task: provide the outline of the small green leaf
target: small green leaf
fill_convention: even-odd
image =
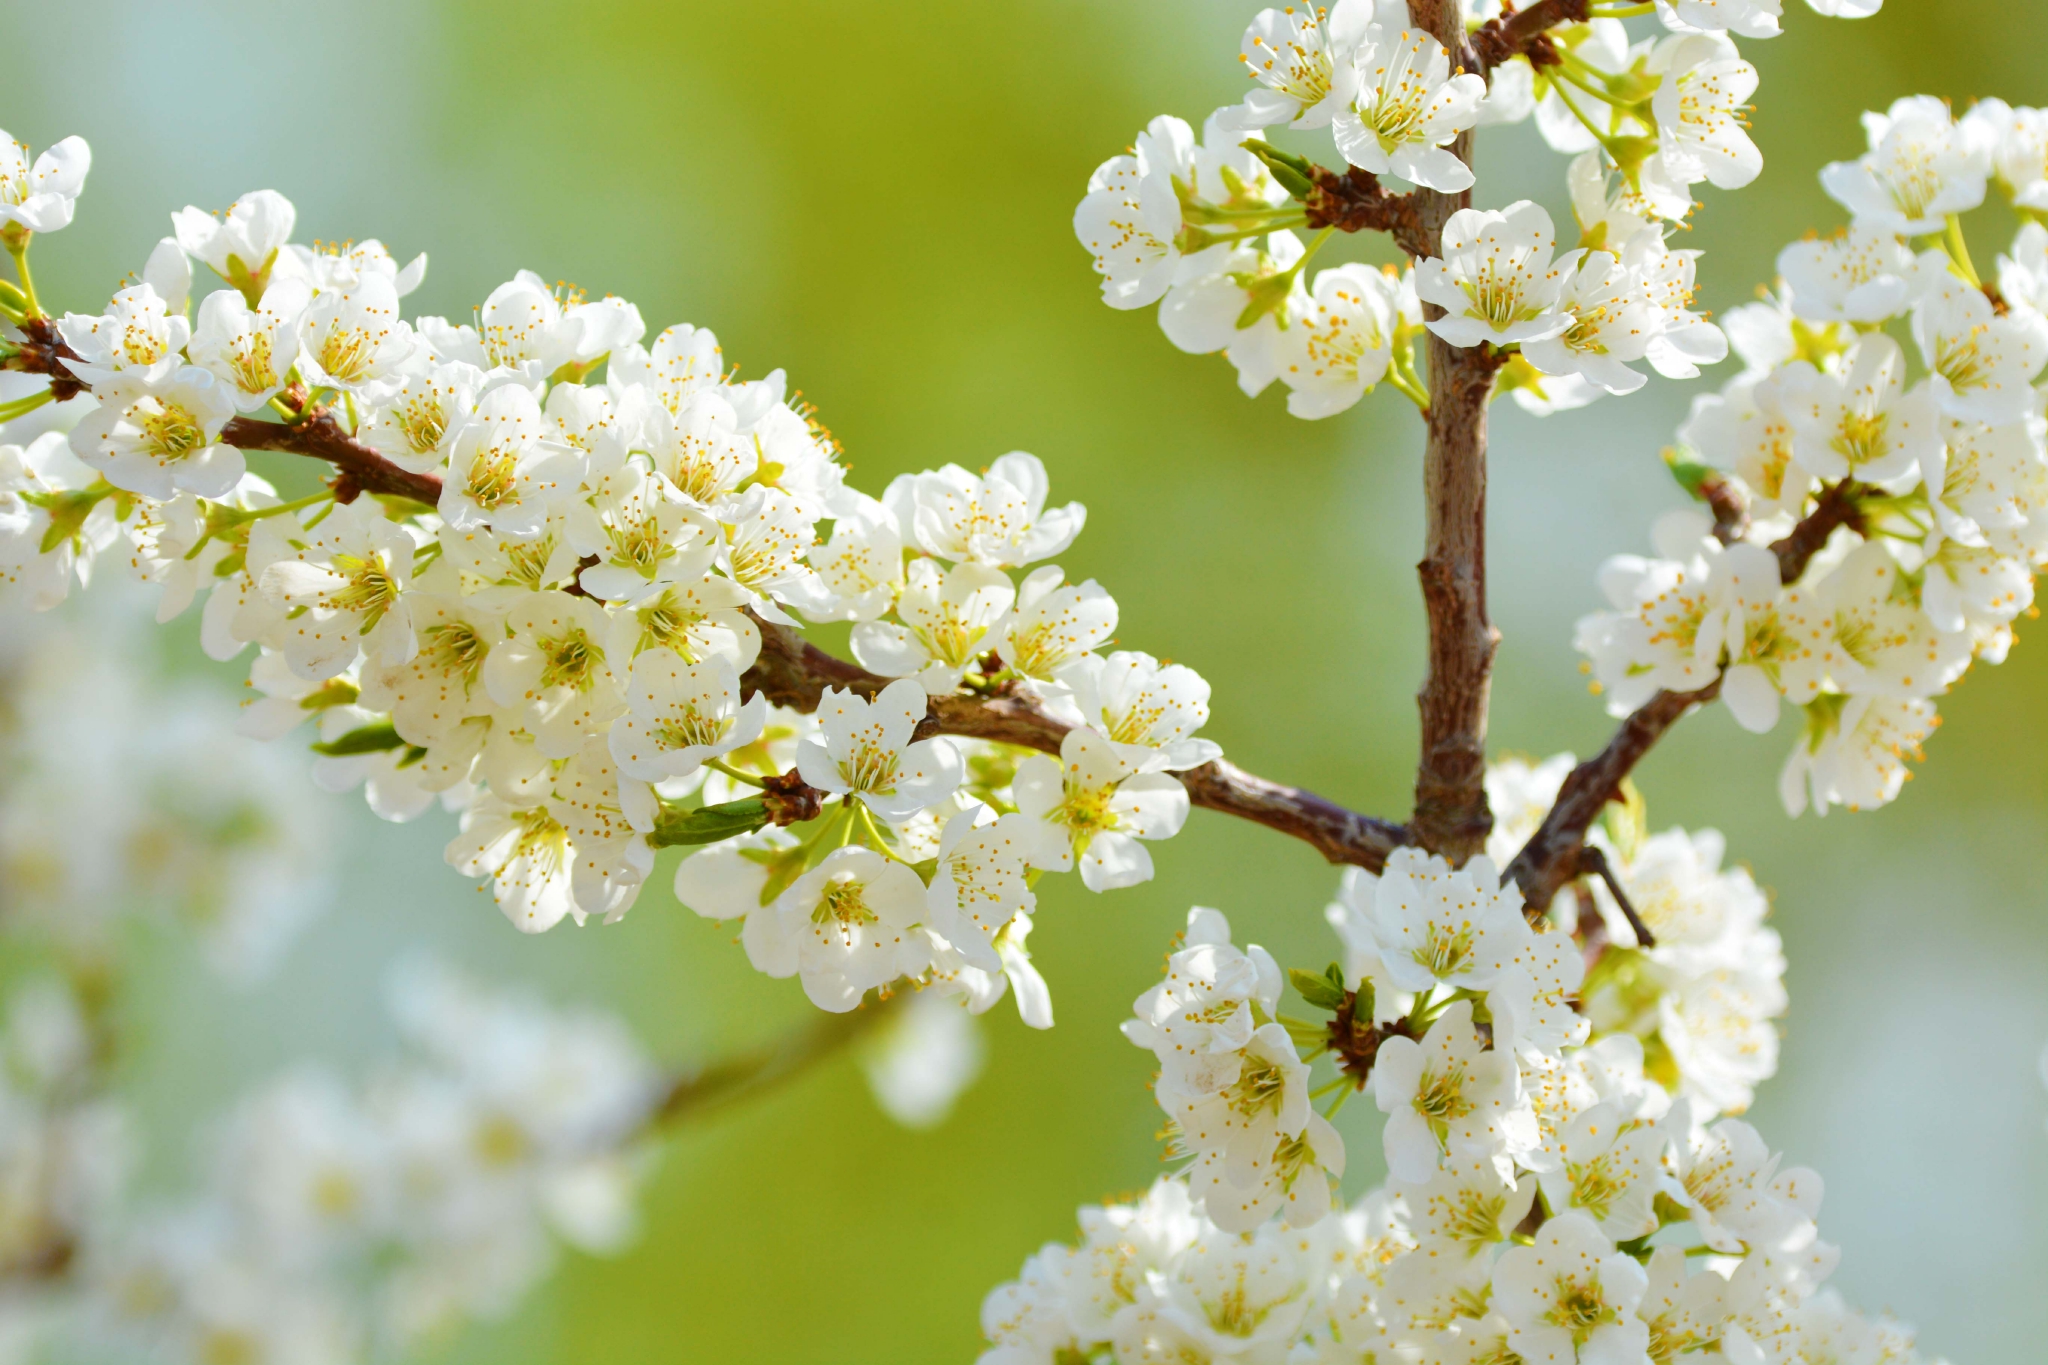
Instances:
[[[1247,138],[1241,145],[1266,165],[1276,181],[1297,201],[1305,201],[1315,189],[1314,174],[1316,165],[1304,158],[1283,152],[1259,138]]]
[[[1298,969],[1289,969],[1289,978],[1297,993],[1312,1007],[1333,1012],[1343,1007],[1346,993],[1340,985],[1333,984],[1327,976]]]
[[[310,746],[314,752],[327,756],[345,756],[386,751],[402,747],[405,743],[398,735],[393,725],[388,723],[361,727],[350,731],[331,741],[317,742]]]
[[[712,843],[759,829],[769,823],[769,813],[762,799],[758,797],[695,809],[685,809],[664,805],[650,840],[655,847]]]
[[[1713,467],[1688,458],[1675,448],[1667,447],[1662,453],[1663,459],[1674,478],[1687,494],[1696,500],[1705,501],[1703,489],[1706,480],[1718,473]]]

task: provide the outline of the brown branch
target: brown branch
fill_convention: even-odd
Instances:
[[[1314,188],[1304,203],[1307,225],[1314,229],[1333,228],[1346,232],[1385,231],[1411,257],[1427,257],[1432,241],[1426,236],[1414,193],[1389,193],[1374,174],[1350,166],[1343,174],[1318,165],[1310,170]]]
[[[1579,876],[1600,874],[1601,869],[1585,860],[1584,835],[1607,801],[1619,798],[1619,785],[1673,724],[1695,707],[1719,696],[1720,678],[1692,693],[1661,692],[1627,718],[1601,754],[1579,765],[1566,780],[1550,813],[1506,871],[1519,882],[1532,913],[1546,909],[1560,887]],[[1863,524],[1857,501],[1860,491],[1853,481],[1844,480],[1824,488],[1814,508],[1783,538],[1769,546],[1779,561],[1781,581],[1795,584],[1837,528],[1847,526],[1860,532]],[[1717,536],[1730,518],[1747,515],[1730,488],[1725,498],[1707,497],[1717,514]],[[1617,887],[1610,886],[1640,935],[1644,933]]]
[[[1699,494],[1715,515],[1713,534],[1722,545],[1730,545],[1742,539],[1749,528],[1749,508],[1741,489],[1727,476],[1717,471],[1708,474],[1700,483]]]
[[[1509,1],[1502,16],[1489,21],[1471,34],[1471,47],[1478,60],[1478,68],[1486,73],[1517,56],[1525,56],[1537,67],[1561,64],[1562,59],[1548,30],[1562,24],[1585,21],[1589,17],[1591,0],[1539,0],[1527,9],[1516,12]]]
[[[1639,947],[1647,949],[1655,946],[1655,937],[1633,905],[1619,881],[1603,851],[1594,845],[1583,845],[1578,852],[1576,873],[1582,877],[1598,877],[1606,886],[1635,935]]]
[[[220,442],[240,449],[277,451],[323,460],[338,470],[331,484],[341,502],[350,502],[362,492],[406,498],[434,507],[439,499],[443,482],[432,475],[410,473],[347,433],[328,409],[318,410],[301,421],[287,425],[238,416],[227,422],[219,434]],[[66,362],[81,359],[62,339],[53,322],[47,317],[28,320],[20,327],[26,341],[5,368],[47,375],[56,401],[65,401],[91,391],[89,385],[75,375]]]
[[[1429,621],[1428,672],[1418,696],[1421,736],[1412,828],[1420,845],[1459,864],[1482,849],[1493,822],[1484,787],[1486,730],[1492,668],[1498,636],[1487,616],[1485,589],[1485,525],[1487,409],[1501,357],[1488,346],[1453,347],[1432,333],[1428,340],[1430,402],[1425,457],[1425,551],[1418,572]],[[1471,205],[1470,190],[1455,194],[1420,189],[1410,196],[1418,234],[1414,255],[1439,256],[1443,226],[1454,213]],[[1411,15],[1455,53],[1465,43],[1461,6],[1441,0],[1410,0]],[[1455,155],[1469,163],[1472,140],[1468,131],[1450,144]],[[1429,305],[1426,317],[1441,317],[1441,310]]]
[[[1606,803],[1618,797],[1620,784],[1670,727],[1694,707],[1717,698],[1721,683],[1719,678],[1690,694],[1661,691],[1628,717],[1600,754],[1578,765],[1563,783],[1555,803],[1538,830],[1510,864],[1505,875],[1518,881],[1532,913],[1546,909],[1559,888],[1582,873],[1581,855],[1585,834]]]
[[[644,1130],[698,1119],[768,1091],[795,1077],[813,1063],[833,1056],[892,1017],[908,993],[873,994],[852,1012],[821,1013],[780,1037],[675,1079],[653,1104],[640,1126]]]
[[[1354,812],[1307,791],[1273,783],[1219,760],[1177,774],[1193,805],[1257,823],[1310,844],[1332,863],[1358,865],[1377,872],[1390,852],[1411,841],[1407,829]],[[839,687],[870,697],[893,682],[816,647],[795,630],[757,619],[762,641],[760,656],[742,679],[745,692],[760,691],[778,705],[805,712],[815,711],[825,687]],[[1023,692],[1008,689],[989,696],[959,694],[932,698],[918,736],[945,734],[993,741],[1057,755],[1070,726]]]
[[[1853,481],[1844,479],[1823,489],[1813,510],[1784,537],[1769,547],[1779,560],[1781,582],[1788,586],[1797,583],[1812,558],[1824,547],[1837,528],[1845,526],[1861,532],[1863,524],[1857,500],[1860,491]]]

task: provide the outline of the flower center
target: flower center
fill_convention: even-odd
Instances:
[[[488,644],[472,626],[461,621],[432,626],[423,632],[421,654],[428,666],[444,674],[460,678],[467,693],[479,675],[489,648]]]
[[[819,925],[837,924],[845,931],[878,922],[879,918],[865,903],[863,883],[849,879],[828,883],[812,916],[813,922]]]
[[[1472,1113],[1473,1105],[1464,1093],[1465,1069],[1463,1063],[1454,1063],[1441,1073],[1425,1072],[1420,1079],[1414,1102],[1415,1109],[1431,1122],[1432,1126],[1442,1126]]]
[[[871,744],[857,744],[852,757],[839,763],[841,776],[853,791],[887,795],[894,790],[899,764],[899,755],[892,750]]]
[[[176,403],[147,398],[137,404],[137,420],[147,447],[160,462],[169,463],[183,460],[204,446],[205,440],[201,425],[188,409]]]
[[[348,584],[333,596],[333,605],[336,610],[362,614],[364,630],[372,629],[389,609],[399,601],[401,589],[381,554],[366,558],[347,554],[336,554],[334,561],[336,570],[348,579]]]
[[[567,687],[578,692],[587,692],[594,686],[605,659],[604,651],[581,629],[573,628],[560,638],[536,640],[545,659],[540,681],[543,687]]]
[[[395,421],[406,442],[415,453],[423,456],[436,450],[447,430],[448,418],[441,402],[433,395],[411,395],[399,404],[395,413]]]
[[[656,739],[664,748],[673,749],[714,746],[728,731],[733,723],[731,718],[704,715],[692,704],[682,703],[670,708],[655,730]]]
[[[1619,1314],[1605,1302],[1601,1285],[1597,1277],[1581,1282],[1560,1274],[1555,1283],[1551,1308],[1544,1316],[1547,1321],[1570,1332],[1576,1346],[1583,1346],[1598,1326],[1618,1320]]]
[[[328,331],[322,341],[316,358],[322,370],[332,377],[347,382],[355,382],[367,376],[375,357],[375,338],[367,329],[337,326]]]
[[[487,513],[520,501],[518,489],[518,457],[516,452],[498,447],[490,447],[478,451],[472,462],[465,481],[465,494],[481,509]]]

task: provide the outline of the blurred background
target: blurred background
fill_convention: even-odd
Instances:
[[[40,291],[55,307],[97,307],[188,203],[217,208],[260,186],[297,202],[300,240],[380,237],[401,260],[426,249],[433,265],[412,310],[461,317],[519,267],[634,299],[654,330],[683,319],[713,328],[745,376],[785,366],[875,492],[896,472],[1031,449],[1091,522],[1064,565],[1118,596],[1126,645],[1193,664],[1215,684],[1213,735],[1244,766],[1391,817],[1407,810],[1421,661],[1419,423],[1392,392],[1323,424],[1288,419],[1280,391],[1242,399],[1223,360],[1174,352],[1149,317],[1104,309],[1068,222],[1089,171],[1162,111],[1194,122],[1242,93],[1235,46],[1255,0],[703,3],[408,0],[174,5],[79,1],[0,7],[11,58],[0,124],[37,148],[74,131],[91,140],[95,165],[76,225],[37,251]],[[879,1115],[847,1059],[675,1137],[646,1195],[644,1235],[623,1259],[575,1258],[514,1316],[449,1344],[448,1362],[968,1361],[978,1348],[977,1305],[1041,1241],[1068,1238],[1075,1205],[1143,1187],[1160,1170],[1147,1058],[1115,1032],[1193,900],[1217,905],[1285,961],[1315,965],[1335,955],[1321,912],[1337,876],[1303,846],[1199,811],[1143,888],[1095,898],[1068,877],[1049,882],[1032,948],[1053,989],[1059,1028],[1031,1034],[1005,1004],[988,1017],[989,1067],[943,1127],[907,1134]],[[1654,824],[1716,825],[1771,892],[1791,963],[1783,1067],[1751,1115],[1774,1145],[1827,1178],[1823,1233],[1845,1248],[1837,1286],[1920,1326],[1924,1347],[1959,1360],[2016,1359],[2048,1335],[2048,1102],[2035,1067],[2048,1027],[2048,650],[2023,624],[2021,649],[1948,699],[1921,778],[1881,813],[1786,820],[1774,787],[1793,730],[1749,737],[1719,709],[1690,721],[1639,773]],[[674,904],[668,861],[622,925],[523,938],[440,862],[450,817],[385,828],[351,795],[334,797],[333,906],[262,987],[222,991],[174,936],[148,946],[139,1009],[148,1023],[122,1084],[155,1133],[176,1135],[297,1055],[347,1062],[386,1047],[377,985],[391,960],[422,944],[467,972],[618,1010],[657,1056],[688,1062],[765,1036],[808,1010],[794,984],[759,977],[723,931]],[[1705,249],[1702,304],[1721,310],[1748,299],[1785,241],[1841,222],[1814,172],[1863,148],[1855,114],[1913,92],[2048,103],[2048,10],[1997,0],[1895,1],[1873,21],[1826,21],[1788,2],[1785,37],[1743,46],[1764,76],[1754,123],[1767,170],[1739,199],[1711,191],[1685,244]],[[1603,556],[1646,549],[1649,520],[1680,498],[1657,457],[1689,395],[1661,381],[1636,398],[1538,422],[1505,403],[1495,410],[1492,610],[1504,637],[1494,703],[1497,752],[1593,751],[1610,731],[1568,644]],[[1564,220],[1563,162],[1523,126],[1481,139],[1481,203],[1540,197]],[[206,662],[188,618],[143,665],[207,687],[231,709],[243,671]],[[1357,1190],[1381,1178],[1370,1104],[1345,1111]],[[195,1156],[175,1142],[152,1154],[151,1176],[175,1184]]]

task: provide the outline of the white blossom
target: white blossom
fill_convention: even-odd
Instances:
[[[1870,149],[1859,161],[1830,163],[1820,174],[1825,191],[1850,211],[1856,223],[1907,237],[1942,232],[1947,216],[1977,207],[1983,200],[1991,167],[1990,148],[1953,120],[1946,103],[1930,96],[1910,96],[1896,100],[1885,114],[1865,113],[1863,123]]]
[[[1417,185],[1449,193],[1460,192],[1473,184],[1472,170],[1445,145],[1475,122],[1486,88],[1484,77],[1468,72],[1451,73],[1449,56],[1438,39],[1423,31],[1373,26],[1347,60],[1336,63],[1331,98],[1337,109],[1331,124],[1339,153],[1352,165],[1373,173],[1392,173]]]
[[[31,162],[28,147],[0,129],[0,225],[11,231],[50,232],[69,226],[91,162],[90,149],[83,138],[71,135],[50,146]]]
[[[927,697],[922,685],[901,678],[870,699],[839,689],[826,689],[817,710],[822,733],[800,744],[796,761],[806,783],[828,793],[857,798],[876,815],[889,820],[902,819],[947,797],[959,784],[964,773],[958,750],[945,738],[912,741],[912,735],[927,711]]]
[[[1537,340],[1563,332],[1572,320],[1554,310],[1564,273],[1552,261],[1554,232],[1548,213],[1533,202],[1521,201],[1500,212],[1462,209],[1452,215],[1442,231],[1444,259],[1422,261],[1416,268],[1416,290],[1422,301],[1444,308],[1446,316],[1427,323],[1428,328],[1453,346],[1470,347],[1485,341],[1497,345]]]
[[[1036,754],[1019,765],[1014,786],[1018,811],[1035,823],[1029,857],[1034,866],[1065,872],[1078,862],[1084,886],[1098,892],[1139,884],[1153,877],[1152,857],[1139,841],[1170,838],[1179,833],[1189,811],[1188,793],[1178,780],[1165,773],[1143,771],[1127,761],[1100,735],[1084,728],[1068,731],[1058,759]]]

